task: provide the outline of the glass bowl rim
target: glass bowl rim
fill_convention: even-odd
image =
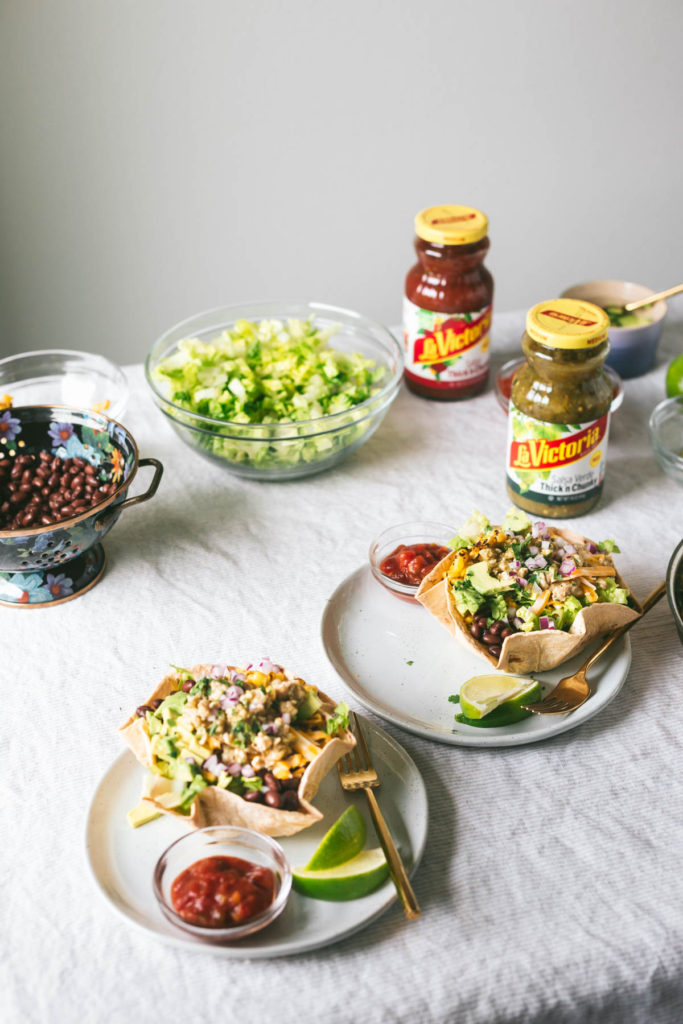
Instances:
[[[159,907],[168,920],[184,931],[199,938],[214,939],[231,938],[235,941],[259,930],[277,918],[284,909],[292,889],[292,869],[282,847],[273,837],[242,826],[226,825],[207,826],[184,833],[167,846],[158,857],[152,874],[152,887]],[[264,846],[263,851],[272,861],[271,869],[280,874],[280,887],[273,901],[259,914],[252,917],[242,925],[219,927],[197,925],[182,918],[165,898],[162,886],[162,880],[168,855],[178,846],[198,836],[226,830],[235,833],[239,845],[239,837],[255,839]],[[201,859],[201,852],[197,852],[197,860]],[[232,839],[225,839],[227,845]]]
[[[120,388],[123,398],[127,401],[130,393],[130,389],[127,377],[122,367],[101,353],[96,353],[85,350],[61,348],[44,348],[11,354],[0,359],[0,370],[20,360],[36,357],[55,356],[68,356],[85,357],[98,363],[103,364],[112,369],[116,384]],[[82,359],[85,364],[87,359]],[[16,384],[21,384],[20,379]]]
[[[683,456],[674,452],[662,442],[659,433],[659,429],[664,421],[665,413],[676,406],[680,407],[682,417],[683,415],[683,394],[671,396],[662,400],[653,408],[648,421],[648,426],[651,442],[656,454],[660,455],[676,466],[683,466]]]
[[[165,406],[204,424],[225,428],[233,427],[245,431],[279,426],[296,428],[313,427],[317,424],[334,424],[321,429],[321,433],[352,425],[359,421],[340,422],[355,411],[367,409],[373,403],[379,403],[382,409],[389,398],[393,398],[401,383],[404,366],[403,350],[399,342],[388,327],[353,310],[328,304],[307,301],[297,302],[285,300],[281,302],[253,303],[242,303],[210,308],[186,318],[167,329],[154,343],[145,360],[144,367],[146,380],[163,411]],[[271,318],[288,319],[283,312],[278,318],[274,310],[291,306],[309,307],[314,318],[316,311],[341,314],[356,321],[360,327],[365,325],[378,329],[387,339],[397,358],[397,367],[377,393],[343,411],[306,420],[286,421],[276,421],[272,423],[243,423],[227,420],[220,420],[194,412],[174,403],[159,391],[152,377],[152,352],[170,334],[202,317],[218,314],[229,318],[231,311],[238,311],[253,305],[273,312]],[[191,425],[167,411],[169,417],[184,426]],[[273,437],[272,441],[289,440],[289,437]],[[373,408],[368,415],[375,415],[380,410]],[[291,438],[298,438],[303,435],[293,434]],[[267,438],[255,438],[259,440],[272,440]],[[262,319],[269,318],[265,314]]]

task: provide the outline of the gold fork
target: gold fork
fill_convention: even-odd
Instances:
[[[586,677],[587,671],[610,646],[642,618],[666,593],[666,582],[661,582],[642,603],[642,615],[613,631],[591,655],[577,672],[560,680],[553,690],[541,701],[531,704],[522,705],[522,707],[536,714],[563,714],[576,710],[593,694]]]
[[[399,854],[372,789],[378,787],[380,783],[377,773],[373,766],[367,745],[357,715],[352,711],[353,727],[358,743],[352,752],[346,755],[337,765],[340,781],[343,789],[351,791],[361,789],[365,792],[379,841],[383,849],[389,865],[390,875],[399,895],[406,916],[411,920],[420,917],[421,911]],[[352,755],[355,761],[355,769],[353,768]],[[341,762],[345,763],[344,769]],[[362,753],[361,759],[359,748]]]

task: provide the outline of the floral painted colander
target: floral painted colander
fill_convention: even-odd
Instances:
[[[153,458],[140,459],[135,441],[127,429],[114,420],[95,412],[56,406],[28,406],[0,409],[0,460],[19,454],[35,454],[46,451],[62,459],[80,457],[95,467],[97,482],[117,485],[102,502],[56,524],[0,531],[0,603],[16,607],[45,607],[71,599],[93,586],[104,570],[105,556],[100,541],[113,526],[123,509],[148,500],[156,493],[163,470],[161,463]],[[139,467],[154,466],[154,475],[147,491],[128,499],[126,495]]]

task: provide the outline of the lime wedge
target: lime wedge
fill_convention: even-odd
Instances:
[[[362,897],[374,891],[388,876],[389,868],[383,851],[379,847],[371,850],[366,850],[342,864],[326,870],[311,871],[304,867],[293,869],[293,887],[298,892],[314,898],[333,901],[346,901]]]
[[[350,805],[342,814],[325,835],[306,866],[305,871],[316,871],[330,869],[350,860],[362,851],[366,840],[366,828],[365,821],[355,805]]]
[[[460,688],[459,700],[461,709],[466,718],[474,720],[482,719],[503,705],[523,712],[520,717],[526,717],[529,713],[522,710],[521,705],[540,696],[540,688],[538,683],[526,677],[494,674],[471,677]]]
[[[680,353],[669,365],[666,375],[666,391],[667,397],[674,397],[683,393],[683,353]]]

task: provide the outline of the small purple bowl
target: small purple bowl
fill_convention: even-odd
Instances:
[[[654,367],[657,347],[662,334],[664,321],[667,311],[666,303],[661,300],[639,311],[648,318],[649,322],[629,327],[608,327],[610,350],[606,360],[607,365],[617,371],[623,380],[643,375]],[[602,307],[609,305],[623,306],[627,303],[653,295],[654,291],[648,287],[625,281],[613,280],[594,280],[573,286],[562,292],[562,297],[583,299]]]

